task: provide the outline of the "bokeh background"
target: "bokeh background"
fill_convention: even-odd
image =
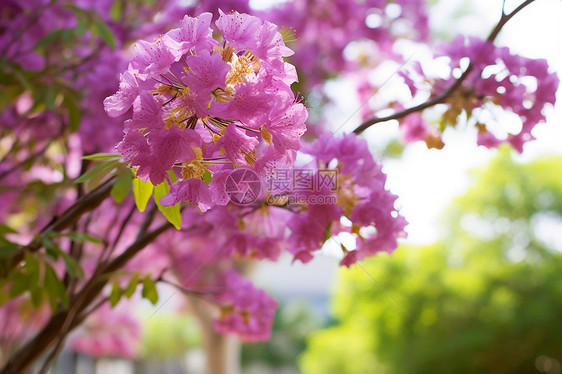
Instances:
[[[522,156],[506,146],[491,150],[474,145],[472,130],[445,132],[447,146],[443,150],[429,149],[422,141],[403,147],[399,141],[398,122],[391,121],[374,126],[363,134],[376,158],[383,163],[390,189],[399,196],[397,203],[408,222],[408,237],[392,255],[380,254],[348,269],[338,266],[340,258],[330,241],[310,264],[293,263],[289,255],[274,263],[260,263],[250,275],[257,285],[271,293],[280,302],[270,342],[242,345],[237,352],[241,360],[233,359],[232,374],[419,373],[560,373],[562,361],[562,205],[562,98],[559,90],[557,106],[547,111],[547,122],[536,127],[534,134],[537,140],[526,144]],[[134,312],[145,327],[138,359],[94,358],[65,349],[50,373],[160,373],[165,374],[204,373],[205,358],[200,329],[194,316],[171,313],[183,300],[174,288],[160,285],[160,301],[155,305],[142,301]],[[539,0],[508,23],[496,43],[509,46],[513,52],[532,58],[546,58],[552,69],[562,75],[562,1]],[[431,32],[438,40],[451,41],[458,33],[485,38],[499,18],[502,0],[431,0],[428,7]],[[359,111],[363,104],[344,75],[324,87],[332,101],[322,107],[329,119],[328,127],[339,133],[350,133],[361,121]],[[369,101],[400,95],[402,82],[393,69],[380,68],[372,78],[381,86]],[[403,44],[411,58],[431,64],[429,47]],[[263,0],[250,2],[255,9],[266,9],[275,3]],[[508,10],[520,2],[505,1]]]

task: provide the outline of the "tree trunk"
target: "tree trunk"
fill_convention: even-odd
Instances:
[[[221,334],[214,331],[212,320],[213,306],[202,300],[191,296],[190,300],[194,310],[194,313],[199,321],[201,326],[204,350],[206,355],[206,374],[240,374],[240,343],[237,336]]]

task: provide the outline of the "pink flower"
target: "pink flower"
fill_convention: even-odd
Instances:
[[[148,91],[142,91],[138,97],[134,100],[133,107],[133,119],[126,124],[127,128],[134,128],[138,130],[142,129],[153,130],[164,130],[164,123],[162,119],[163,112],[162,109],[162,103],[156,101],[153,95]]]
[[[224,151],[226,158],[235,163],[248,165],[247,157],[255,148],[259,142],[256,137],[250,137],[246,135],[244,130],[239,129],[235,124],[231,124],[226,127],[224,135],[217,141],[217,146]]]
[[[212,37],[212,30],[210,26],[212,15],[211,13],[203,13],[195,18],[186,15],[181,22],[180,28],[173,29],[167,32],[162,38],[163,42],[169,49],[176,59],[180,58],[191,50],[195,52],[212,49],[217,43]]]
[[[119,90],[114,95],[107,97],[104,101],[105,111],[112,117],[116,117],[125,113],[132,105],[139,93],[139,83],[135,75],[128,70],[126,70],[120,77]]]
[[[305,122],[308,116],[308,112],[305,106],[299,103],[294,103],[288,107],[282,106],[274,107],[269,114],[270,123],[265,126],[272,136],[273,144],[278,152],[283,153],[289,149],[298,150],[300,147],[300,138],[306,131],[306,127]]]
[[[479,131],[477,138],[477,144],[489,148],[494,148],[499,146],[499,145],[503,142],[494,135],[488,131],[484,130],[485,131]]]
[[[238,121],[242,123],[246,126],[257,130],[261,125],[267,121],[267,116],[271,103],[271,96],[266,90],[268,87],[261,81],[257,82],[252,82],[240,83],[236,85],[235,94],[231,100],[225,103],[218,103],[214,102],[212,105],[213,114],[225,119]]]
[[[266,147],[261,156],[256,162],[254,166],[255,171],[259,173],[263,180],[269,178],[273,174],[275,169],[283,169],[290,168],[294,164],[297,154],[297,150],[290,150],[290,149],[283,153],[278,151],[273,145]]]
[[[158,158],[154,155],[152,153],[144,135],[137,131],[128,131],[121,142],[116,147],[118,152],[122,154],[124,160],[134,167],[138,167],[136,175],[145,181],[151,180],[155,184],[161,183],[165,178],[166,174],[166,170],[161,167]]]
[[[289,221],[289,227],[291,231],[289,251],[295,256],[295,260],[308,261],[312,258],[311,252],[318,250],[329,237],[341,231],[350,232],[340,225],[340,219],[342,215],[351,220],[353,227],[352,233],[356,236],[357,250],[351,251],[342,247],[345,256],[340,265],[348,266],[358,259],[375,254],[381,251],[392,252],[397,246],[397,239],[405,236],[404,230],[406,222],[393,205],[397,197],[385,189],[386,176],[382,171],[381,166],[374,161],[365,140],[358,138],[353,134],[338,138],[325,133],[313,143],[304,147],[304,151],[316,157],[318,162],[327,165],[335,159],[338,163],[332,167],[338,170],[336,191],[322,190],[319,186],[307,194],[319,196],[323,194],[328,197],[332,194],[336,196],[335,203],[318,205],[308,205],[305,213],[301,213]],[[361,228],[370,228],[362,233]],[[326,197],[323,201],[330,201]]]
[[[522,123],[522,127],[519,133],[515,134],[483,132],[479,131],[478,144],[490,147],[497,147],[500,143],[508,142],[521,153],[524,143],[533,139],[531,132],[535,125],[546,120],[542,110],[548,105],[554,105],[556,99],[555,95],[559,82],[557,74],[549,71],[546,61],[541,59],[531,59],[511,53],[507,47],[496,47],[492,43],[473,37],[465,38],[459,35],[451,44],[443,48],[439,55],[445,55],[451,58],[451,69],[459,68],[461,59],[468,57],[473,68],[469,76],[464,82],[461,89],[473,96],[466,100],[468,104],[463,109],[469,118],[474,108],[485,108],[484,103],[488,106],[499,106],[518,115]],[[480,74],[485,69],[492,72],[485,77]],[[451,84],[456,78],[452,77],[447,80],[447,84]],[[528,83],[536,81],[536,87]],[[450,107],[456,104],[450,102]],[[441,81],[441,86],[446,87]]]
[[[80,330],[71,339],[70,346],[72,350],[84,353],[92,357],[120,357],[130,359],[135,358],[140,347],[141,331],[141,327],[137,320],[131,317],[130,311],[120,311],[112,308],[106,303],[93,313],[85,322]]]
[[[259,32],[258,40],[258,44],[254,50],[253,48],[253,53],[258,57],[266,61],[275,60],[293,55],[294,53],[291,49],[286,46],[281,35],[278,31],[278,27],[271,22],[265,21]]]
[[[226,183],[227,178],[234,169],[228,169],[226,170],[220,170],[214,173],[213,174],[213,178],[209,184],[209,188],[213,195],[213,202],[218,205],[222,206],[226,206],[230,202],[230,198],[226,190]]]
[[[245,14],[241,14],[237,12],[233,12],[229,14],[225,14],[222,10],[219,10],[220,17],[216,22],[217,27],[221,32],[228,43],[237,50],[254,49],[257,47],[259,33],[262,23],[259,18]]]
[[[172,126],[169,130],[153,131],[148,135],[150,144],[151,152],[158,157],[159,167],[165,170],[171,169],[175,163],[191,160],[195,158],[195,153],[193,149],[201,146],[201,139],[198,133],[191,129],[179,129],[178,127]]]
[[[167,72],[175,60],[175,57],[167,47],[159,38],[154,42],[148,42],[141,40],[135,44],[135,55],[131,61],[129,67],[130,70],[141,79],[146,81],[149,78]]]
[[[182,201],[188,201],[196,204],[201,212],[207,211],[212,205],[213,199],[213,195],[204,181],[197,179],[187,179],[189,180],[180,181],[173,183],[168,194],[161,198],[160,203],[164,206],[170,206]]]
[[[402,142],[406,144],[409,143],[424,140],[431,134],[431,130],[429,126],[423,119],[420,113],[412,113],[406,117],[400,124],[401,138]]]
[[[244,342],[252,342],[268,340],[271,335],[271,328],[278,303],[263,291],[254,287],[251,282],[243,278],[234,271],[230,270],[223,275],[222,283],[223,287],[220,293],[216,295],[216,301],[221,307],[221,316],[214,320],[214,326],[216,330],[225,333],[236,333]]]
[[[224,89],[226,84],[226,76],[231,67],[223,60],[221,55],[217,53],[211,54],[205,50],[196,55],[192,55],[185,58],[189,69],[183,81],[190,90],[200,93],[205,94],[207,98],[206,106],[209,101],[211,91],[218,87]]]
[[[282,59],[292,53],[284,44],[276,26],[245,14],[221,12],[216,24],[223,35],[222,45],[213,39],[210,28],[211,14],[207,12],[198,18],[184,17],[180,28],[172,30],[153,42],[141,41],[136,44],[135,53],[123,78],[118,92],[105,100],[106,109],[111,115],[123,114],[133,104],[133,114],[125,122],[125,136],[117,147],[131,167],[136,167],[138,176],[155,184],[161,183],[171,170],[187,179],[196,178],[199,182],[183,180],[172,185],[169,195],[164,201],[169,205],[184,200],[198,205],[202,211],[210,208],[213,198],[220,205],[226,205],[225,193],[216,183],[212,183],[212,192],[201,180],[202,176],[218,172],[217,164],[230,163],[232,168],[242,165],[254,165],[264,158],[259,164],[259,171],[274,163],[290,166],[294,162],[295,152],[300,146],[300,138],[306,130],[307,111],[303,105],[297,102],[289,85],[297,79],[295,69]],[[274,144],[275,152],[265,145],[260,148],[260,143]]]

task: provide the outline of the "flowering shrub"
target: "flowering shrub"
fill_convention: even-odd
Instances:
[[[237,334],[244,341],[268,340],[277,302],[246,279],[246,265],[255,260],[276,260],[286,252],[296,261],[310,262],[328,241],[340,247],[341,265],[346,267],[381,252],[391,253],[405,235],[406,220],[395,207],[396,196],[387,189],[381,161],[375,161],[361,132],[380,122],[399,119],[402,142],[425,141],[429,147],[442,148],[441,134],[465,119],[478,130],[478,144],[493,148],[506,141],[520,152],[536,124],[545,120],[544,109],[554,103],[559,80],[544,61],[513,55],[507,47],[495,47],[494,40],[505,23],[533,1],[528,0],[502,18],[487,40],[460,37],[437,52],[436,57],[447,56],[449,75],[445,78],[427,77],[420,62],[409,63],[394,48],[399,39],[432,44],[424,0],[385,1],[288,1],[267,10],[253,10],[247,1],[221,2],[222,12],[215,1],[201,1],[187,7],[174,0],[94,1],[36,0],[24,3],[9,0],[0,4],[0,119],[0,213],[0,315],[13,326],[0,336],[0,373],[22,373],[42,355],[44,373],[70,337],[70,348],[95,356],[135,357],[142,329],[132,316],[111,307],[138,294],[154,303],[158,301],[157,283],[171,284],[193,301],[196,296],[212,308],[212,324],[217,332]],[[335,77],[349,79],[366,105],[359,108],[364,122],[342,136],[328,131],[326,82]],[[405,66],[400,73],[416,105],[409,105],[407,100],[381,100],[374,105],[367,103],[378,88],[367,76],[387,62]],[[486,109],[516,113],[522,121],[520,130],[508,130],[481,115]],[[442,108],[440,125],[429,124],[422,114],[427,108]],[[341,242],[341,236],[353,237],[353,245]],[[305,101],[298,89],[314,102],[314,107]],[[384,109],[394,114],[378,116]],[[27,326],[30,314],[37,317]]]

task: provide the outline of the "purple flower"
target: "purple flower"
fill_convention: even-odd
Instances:
[[[196,53],[200,51],[210,50],[219,43],[212,38],[212,30],[210,26],[212,15],[211,13],[201,13],[197,18],[190,17],[186,15],[181,22],[180,28],[173,29],[167,32],[162,38],[163,43],[171,52],[177,60],[192,50]]]
[[[255,137],[250,137],[246,135],[244,130],[239,129],[235,124],[229,124],[224,131],[224,135],[217,141],[217,145],[224,153],[227,159],[238,164],[252,165],[255,161],[251,159],[253,151],[260,141]]]
[[[139,82],[134,74],[127,70],[120,76],[119,90],[114,95],[107,97],[104,101],[105,111],[112,117],[116,117],[125,113],[132,106],[140,91]]]
[[[173,183],[168,194],[161,198],[161,204],[164,206],[170,206],[182,201],[188,201],[194,204],[196,204],[201,212],[207,211],[212,205],[213,199],[213,195],[204,181],[197,179],[188,179],[190,180],[180,181]]]
[[[135,55],[130,62],[129,69],[138,77],[143,80],[153,77],[166,72],[170,69],[171,65],[175,60],[175,57],[169,49],[160,39],[157,39],[153,42],[147,42],[143,40],[138,41],[135,45]]]
[[[249,342],[268,340],[271,335],[271,328],[278,303],[263,291],[254,287],[251,282],[243,278],[234,271],[230,270],[223,275],[222,284],[224,285],[221,293],[216,296],[216,300],[221,306],[221,316],[214,320],[214,326],[216,330],[226,333],[234,333],[238,335],[242,341]]]
[[[259,18],[245,14],[241,14],[237,12],[233,12],[229,14],[225,14],[222,10],[219,10],[220,17],[216,22],[217,27],[221,32],[225,40],[233,47],[238,50],[243,50],[248,49],[252,50],[256,48],[258,44],[258,37],[262,23]]]
[[[269,114],[269,122],[265,126],[272,136],[273,145],[281,154],[288,149],[298,150],[300,147],[300,138],[306,131],[306,127],[305,122],[308,116],[308,112],[305,106],[299,103],[295,103],[287,107],[283,106],[274,107]]]
[[[180,28],[174,29],[152,42],[140,41],[135,45],[135,54],[122,78],[118,92],[105,100],[106,111],[113,116],[125,113],[133,105],[133,114],[125,122],[125,137],[117,147],[129,164],[137,169],[138,176],[155,184],[163,182],[170,170],[183,178],[172,184],[167,204],[184,200],[200,204],[200,208],[210,208],[212,194],[218,205],[225,205],[224,192],[213,182],[211,192],[201,184],[203,175],[219,178],[225,177],[216,164],[230,163],[232,167],[256,164],[256,169],[262,171],[274,163],[290,166],[294,160],[295,152],[300,146],[300,138],[306,130],[307,109],[296,101],[289,85],[296,80],[295,68],[282,60],[292,53],[285,45],[275,25],[245,14],[220,12],[216,25],[222,32],[224,41],[221,45],[213,39],[210,29],[211,13],[206,13],[197,18],[185,17]],[[275,152],[259,143],[273,144]],[[194,193],[195,186],[201,187],[201,193]],[[200,182],[188,182],[195,178]]]

